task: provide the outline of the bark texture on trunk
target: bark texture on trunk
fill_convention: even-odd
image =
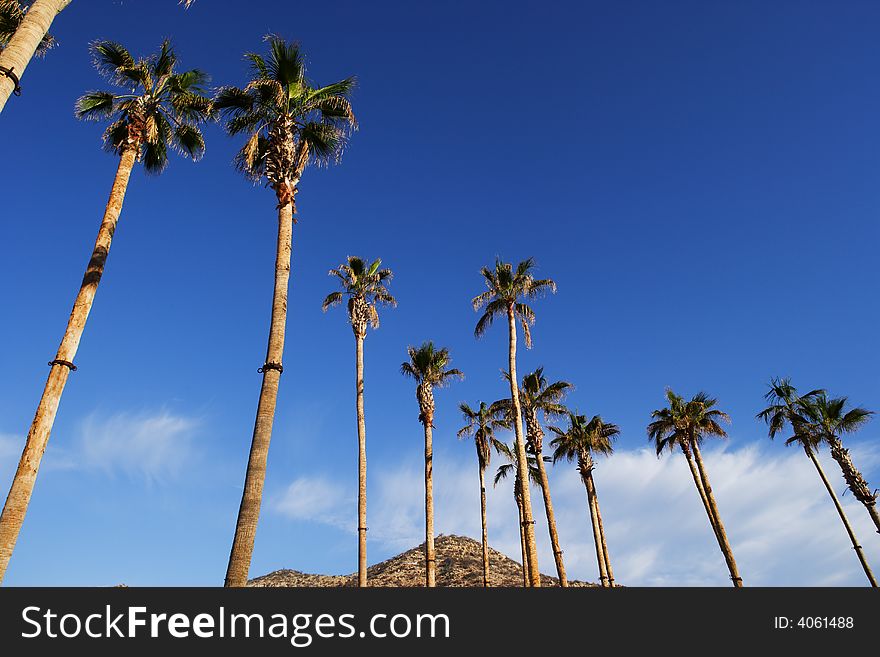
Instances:
[[[0,582],[2,582],[18,537],[32,495],[39,466],[47,445],[65,386],[71,370],[64,363],[73,363],[104,269],[121,211],[127,187],[137,154],[136,146],[132,145],[121,154],[114,181],[88,265],[69,317],[64,335],[55,357],[25,443],[24,449],[0,518]]]
[[[481,498],[482,551],[483,571],[483,587],[489,587],[489,554],[488,543],[487,520],[486,492],[485,485],[485,468],[479,468],[479,475]]]
[[[523,517],[522,524],[524,532],[529,575],[532,586],[537,587],[541,585],[536,546],[534,520],[532,510],[528,473],[528,467],[522,423],[522,411],[519,397],[518,382],[516,367],[516,356],[517,336],[514,312],[512,305],[508,309],[509,347],[509,365],[511,400],[513,408],[514,423],[517,458],[517,468],[519,480],[522,484],[522,499]]]
[[[602,548],[601,537],[597,517],[595,494],[593,483],[588,470],[586,472],[582,470],[582,477],[587,493],[589,509],[599,572],[600,584],[603,587],[610,587],[610,582],[607,571],[605,558]]]
[[[426,561],[426,587],[436,587],[436,558],[434,540],[434,515],[433,492],[433,479],[432,475],[433,463],[432,430],[431,418],[427,418],[424,424],[425,444],[425,493],[426,527],[425,557]]]
[[[292,242],[293,208],[290,202],[283,203],[279,194],[277,246],[276,250],[275,279],[266,363],[262,369],[262,382],[242,498],[225,580],[225,587],[244,587],[247,582],[261,505],[267,462],[281,373],[287,314],[287,303],[291,262]]]
[[[592,475],[592,471],[590,471],[589,477],[590,487],[592,488],[596,515],[605,566],[609,582],[609,587],[614,587],[614,580],[613,571],[611,565],[609,552],[607,546],[607,542],[604,530],[598,497],[594,481]]]
[[[536,451],[536,457],[543,498],[549,530],[549,534],[559,580],[562,587],[567,587],[568,585],[564,564],[562,551],[560,546],[555,518],[550,491],[549,480],[546,470],[541,451]]]
[[[367,548],[366,543],[367,521],[366,498],[366,449],[364,399],[364,373],[363,352],[364,336],[356,332],[356,397],[358,440],[358,556],[358,587],[367,587]]]
[[[804,448],[806,453],[813,463],[821,479],[833,502],[841,520],[844,525],[851,542],[864,571],[872,587],[878,587],[877,582],[871,569],[868,564],[862,548],[857,539],[845,513],[813,450],[805,445]]]
[[[55,17],[71,0],[35,0],[28,10],[22,22],[5,48],[0,53],[0,66],[12,70],[17,77],[21,78],[45,35],[49,32],[50,27]],[[0,112],[4,110],[5,105],[15,88],[15,84],[11,78],[0,73]]]
[[[835,437],[830,437],[828,441],[832,458],[838,463],[848,487],[856,499],[864,505],[880,534],[880,519],[876,506],[876,493],[872,491],[861,473],[856,467],[849,454],[849,450],[845,448],[841,441]]]
[[[731,579],[734,587],[743,587],[743,581],[739,574],[737,565],[715,500],[704,463],[701,456],[701,451],[698,444],[694,442],[693,451],[700,479],[711,514],[710,520],[714,520],[714,526],[719,544],[729,570]]]
[[[515,491],[514,496],[518,511],[519,524],[521,544],[523,583],[524,588],[531,588],[531,578],[530,578],[523,520],[524,518],[521,496],[519,492],[518,477],[515,484]]]

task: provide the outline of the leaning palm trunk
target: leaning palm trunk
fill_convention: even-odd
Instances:
[[[530,579],[524,528],[524,518],[522,500],[519,490],[518,478],[515,487],[515,492],[514,496],[518,511],[519,526],[519,530],[521,546],[522,563],[523,585],[526,588],[531,587],[531,577]]]
[[[880,518],[876,505],[876,493],[872,492],[862,474],[856,467],[849,454],[849,450],[845,448],[840,440],[835,437],[830,437],[828,441],[832,458],[838,463],[849,488],[855,498],[865,506],[877,529],[880,534]]]
[[[562,553],[560,546],[552,503],[549,482],[541,451],[536,452],[536,460],[539,473],[541,487],[546,514],[549,530],[549,534],[554,555],[557,572],[561,588],[568,586]]]
[[[593,497],[597,522],[600,538],[605,566],[609,582],[609,587],[614,587],[614,578],[609,555],[599,503],[594,481],[591,472],[588,476],[589,484],[593,491]]]
[[[356,402],[359,451],[358,472],[358,587],[367,587],[367,561],[366,538],[367,525],[366,508],[366,448],[364,402],[364,374],[363,351],[364,336],[356,331]]]
[[[131,172],[137,156],[137,143],[131,143],[121,154],[115,178],[96,240],[94,248],[67,324],[66,330],[54,360],[50,363],[51,369],[26,440],[25,446],[8,496],[0,518],[0,583],[4,576],[18,537],[30,501],[41,460],[46,448],[59,406],[60,400],[73,364],[106,262],[114,233],[118,222]]]
[[[424,423],[425,445],[425,493],[426,527],[425,557],[426,565],[426,587],[436,587],[436,560],[434,538],[434,514],[432,469],[433,465],[432,424],[430,417]]]
[[[521,487],[523,515],[522,526],[524,530],[524,535],[529,574],[531,585],[535,587],[541,586],[535,538],[535,529],[530,496],[527,459],[523,434],[521,407],[518,388],[516,366],[516,349],[517,343],[515,317],[512,305],[508,309],[509,347],[509,366],[512,413],[514,420],[515,437],[517,456],[517,472]]]
[[[815,466],[824,485],[829,494],[842,521],[855,551],[866,575],[872,587],[878,587],[877,582],[868,564],[862,548],[859,543],[844,511],[813,450],[808,445],[804,445],[804,450]]]
[[[727,540],[721,529],[712,508],[712,505],[705,491],[700,474],[690,449],[682,446],[682,450],[684,453],[695,484],[708,517],[712,529],[726,562],[734,586],[742,586],[741,579],[736,579],[738,576],[735,563],[732,564],[728,559],[728,554],[724,546]]]
[[[600,579],[600,583],[602,587],[610,587],[610,582],[608,576],[597,517],[596,497],[593,482],[588,469],[581,468],[582,480],[586,489],[596,552]]]
[[[56,15],[69,4],[70,0],[36,0],[29,8],[17,30],[5,48],[0,53],[0,67],[10,70],[20,79],[43,39],[49,31],[51,25]],[[6,103],[16,87],[12,78],[0,72],[0,113],[4,108]]]
[[[743,587],[742,579],[739,575],[737,565],[723,524],[718,509],[701,455],[701,451],[698,444],[694,441],[693,452],[706,501],[708,504],[719,544],[730,572],[730,576],[734,587]]]
[[[488,543],[487,520],[486,490],[485,485],[485,468],[480,467],[479,474],[481,497],[482,555],[483,577],[483,587],[489,587],[489,554]]]
[[[242,587],[246,585],[252,556],[266,473],[267,458],[273,423],[281,373],[287,313],[287,301],[291,262],[293,213],[292,198],[277,191],[278,201],[278,230],[275,271],[275,281],[266,361],[261,370],[263,377],[243,493],[225,581],[225,587]]]

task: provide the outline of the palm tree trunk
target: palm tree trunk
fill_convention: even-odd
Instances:
[[[727,558],[727,554],[723,546],[727,537],[722,537],[708,497],[703,487],[702,481],[690,450],[683,448],[683,452],[685,456],[693,478],[696,487],[710,523],[710,525],[725,559],[732,579],[735,571],[731,569],[731,565]],[[732,580],[734,586],[737,586],[737,581],[733,579]]]
[[[479,468],[479,475],[481,495],[481,515],[482,537],[483,587],[489,587],[489,554],[488,543],[487,520],[486,490],[485,487],[485,468]]]
[[[880,534],[880,519],[876,507],[876,494],[871,489],[861,473],[856,467],[849,454],[849,450],[845,448],[840,440],[833,436],[828,436],[831,457],[837,462],[851,492],[866,508]]]
[[[518,509],[519,526],[519,530],[521,542],[522,567],[523,579],[523,586],[527,588],[531,587],[531,580],[529,572],[527,553],[527,549],[525,539],[524,524],[523,520],[524,518],[521,497],[517,489],[514,495],[516,504]],[[518,489],[518,484],[514,484],[516,485]]]
[[[717,538],[729,570],[734,587],[742,587],[743,583],[738,571],[737,565],[715,500],[704,463],[701,456],[699,445],[694,441],[693,446],[693,451],[703,490],[714,522]]]
[[[595,499],[595,492],[593,487],[591,478],[582,472],[582,478],[587,492],[589,508],[599,571],[600,583],[602,587],[610,587],[604,555],[602,548],[600,533],[597,518]]]
[[[804,445],[805,452],[814,464],[825,487],[828,492],[845,527],[854,549],[866,575],[872,587],[878,587],[877,582],[868,564],[861,546],[860,546],[852,528],[844,511],[813,450],[809,446]]]
[[[225,587],[242,587],[246,586],[252,556],[266,473],[268,451],[270,442],[281,373],[287,314],[287,302],[291,262],[293,214],[291,202],[282,203],[279,195],[278,226],[275,271],[275,279],[266,363],[261,369],[263,377],[243,492],[225,582]]]
[[[364,399],[364,374],[363,351],[364,336],[356,334],[356,399],[358,438],[359,448],[358,475],[358,587],[367,587],[367,557],[366,534],[367,530],[366,503],[366,449]]]
[[[562,552],[559,541],[553,508],[548,477],[542,455],[541,451],[536,451],[536,457],[545,509],[549,530],[549,534],[553,551],[559,581],[561,587],[568,587]]]
[[[41,460],[46,448],[62,396],[105,266],[114,233],[116,229],[137,151],[136,144],[122,152],[111,191],[88,265],[72,309],[63,338],[54,359],[36,412],[28,433],[24,449],[0,518],[0,582],[2,582],[24,520],[34,487]]]
[[[614,580],[613,571],[610,562],[610,558],[601,515],[599,503],[594,481],[592,475],[591,471],[588,476],[590,488],[593,490],[593,496],[596,516],[602,548],[603,557],[609,582],[609,587],[614,587]]]
[[[514,312],[511,304],[508,309],[509,341],[509,365],[511,400],[513,409],[518,475],[522,485],[522,497],[523,517],[522,524],[524,532],[530,580],[533,587],[541,587],[535,536],[535,531],[530,494],[527,459],[522,424],[522,414],[518,388],[516,366],[516,354],[517,338]]]
[[[426,587],[436,587],[436,560],[434,540],[434,514],[432,469],[433,463],[432,431],[431,420],[427,419],[424,423],[425,445],[425,493],[426,527],[425,557],[426,563]]]
[[[72,0],[35,0],[28,10],[22,22],[5,48],[0,53],[0,66],[11,70],[20,79],[41,42],[48,32],[55,17]],[[0,72],[0,112],[2,112],[8,99],[15,89],[15,85],[12,79]]]

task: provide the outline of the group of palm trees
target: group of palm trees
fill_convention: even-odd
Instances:
[[[87,92],[76,103],[76,115],[82,119],[110,121],[103,135],[104,147],[118,157],[118,166],[95,244],[39,403],[0,520],[0,582],[4,576],[22,526],[65,385],[76,368],[74,361],[106,262],[132,170],[140,162],[149,173],[160,173],[168,163],[169,149],[197,161],[206,151],[201,126],[220,119],[229,134],[246,137],[233,163],[251,181],[263,181],[275,193],[278,225],[273,298],[268,343],[243,491],[224,585],[238,588],[247,582],[261,504],[283,357],[296,195],[305,167],[339,161],[348,138],[357,125],[350,100],[355,81],[350,77],[322,87],[309,83],[302,52],[297,45],[269,35],[267,54],[246,53],[252,75],[244,87],[223,86],[210,95],[207,75],[198,69],[179,71],[176,54],[167,40],[152,57],[136,58],[118,42],[98,41],[90,45],[96,68],[117,89]],[[593,474],[596,455],[610,455],[620,427],[569,409],[563,402],[572,385],[565,381],[548,382],[542,367],[519,378],[516,359],[519,330],[528,348],[535,314],[528,302],[557,289],[553,280],[535,278],[532,258],[515,265],[498,260],[481,272],[486,289],[471,300],[475,311],[482,311],[474,331],[480,338],[498,318],[506,319],[508,332],[507,379],[510,397],[490,403],[459,404],[466,423],[457,436],[473,438],[477,453],[482,518],[483,586],[490,584],[485,475],[494,452],[505,458],[494,479],[496,485],[512,472],[521,541],[524,586],[541,586],[530,485],[541,490],[559,584],[568,585],[552,502],[546,462],[574,461],[585,487],[601,586],[613,587],[615,582]],[[861,427],[873,413],[861,408],[848,408],[846,398],[831,398],[821,389],[799,395],[788,379],[774,379],[767,394],[768,407],[757,416],[768,422],[771,439],[788,424],[794,433],[787,443],[801,445],[814,464],[837,509],[871,585],[877,584],[842,508],[817,459],[815,450],[826,444],[840,466],[849,489],[866,508],[880,532],[875,496],[840,440],[842,435]],[[364,407],[364,344],[368,327],[379,326],[378,307],[397,305],[388,288],[393,273],[380,262],[353,257],[329,272],[342,287],[324,298],[323,310],[346,301],[356,347],[356,407],[358,442],[358,585],[367,586],[366,429]],[[727,435],[720,424],[729,419],[704,392],[687,400],[667,390],[667,406],[654,412],[646,431],[658,451],[678,449],[684,454],[735,587],[743,585],[699,448],[704,437]],[[411,348],[400,372],[414,380],[425,445],[425,585],[436,585],[436,557],[434,548],[433,469],[434,390],[464,375],[452,366],[449,351],[429,341]],[[35,0],[26,12],[18,1],[0,1],[0,112],[12,90],[4,82],[17,81],[33,54],[52,46],[48,30],[54,16],[71,0]],[[553,434],[552,457],[544,455],[545,426]],[[505,444],[496,436],[499,430],[513,430],[513,445]]]
[[[118,157],[117,169],[97,238],[56,356],[49,364],[51,369],[25,442],[25,446],[0,518],[0,582],[4,576],[22,526],[64,388],[75,367],[74,360],[101,280],[133,167],[140,162],[148,173],[159,174],[166,168],[171,150],[197,162],[206,150],[201,128],[206,122],[222,120],[228,134],[247,136],[233,163],[248,180],[265,181],[275,194],[278,224],[274,287],[267,356],[261,369],[262,381],[244,487],[226,577],[226,586],[246,585],[262,498],[268,452],[282,367],[296,194],[302,174],[308,165],[323,165],[339,161],[349,135],[357,126],[349,98],[356,81],[350,77],[320,88],[306,78],[304,55],[299,46],[272,35],[266,37],[268,54],[246,53],[252,74],[245,87],[222,86],[211,95],[206,88],[209,77],[197,68],[180,72],[176,55],[169,41],[162,42],[158,52],[147,58],[136,58],[122,45],[112,41],[97,41],[89,45],[96,69],[115,89],[87,92],[75,102],[75,113],[79,119],[109,121],[103,136],[104,147]],[[18,27],[4,37],[0,65],[13,55],[30,49],[29,58],[48,35],[49,22],[38,20],[63,8],[68,3],[35,1],[25,14],[19,3],[0,5],[0,24]],[[34,33],[40,29],[42,34],[34,46]]]

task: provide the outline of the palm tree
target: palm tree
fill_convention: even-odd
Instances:
[[[521,542],[523,578],[523,587],[528,588],[534,586],[531,576],[532,572],[528,562],[525,530],[523,496],[523,487],[519,475],[518,453],[515,449],[504,443],[498,442],[495,446],[496,451],[508,461],[499,467],[494,478],[493,486],[497,487],[498,483],[506,478],[511,472],[515,473],[513,493],[518,510],[519,530]],[[526,460],[529,479],[531,483],[540,485],[540,476],[535,456],[529,453]],[[543,457],[544,461],[549,461],[549,457]]]
[[[823,440],[827,440],[826,432],[829,427],[823,426],[821,406],[828,406],[828,401],[817,402],[825,397],[825,390],[818,389],[799,396],[796,389],[788,378],[773,378],[770,383],[768,392],[764,396],[769,405],[756,416],[765,421],[769,428],[769,436],[772,440],[788,423],[792,428],[794,435],[785,441],[787,446],[799,443],[813,463],[840,517],[863,569],[872,587],[877,587],[877,583],[853,529],[816,455],[816,451]],[[840,427],[834,427],[834,431],[840,431]],[[842,411],[843,404],[838,412]]]
[[[804,411],[821,438],[829,447],[832,458],[838,463],[848,487],[856,499],[864,505],[876,527],[880,533],[880,519],[876,506],[877,493],[871,490],[862,473],[857,469],[841,439],[841,434],[856,431],[868,421],[873,412],[860,407],[845,409],[849,400],[845,397],[829,399],[824,392],[804,401]]]
[[[688,402],[668,388],[666,394],[669,406],[652,412],[653,421],[647,427],[649,439],[654,442],[658,457],[666,447],[671,451],[677,447],[684,453],[714,533],[729,570],[733,586],[738,588],[743,585],[710,484],[707,471],[703,462],[699,445],[706,436],[727,437],[719,421],[730,422],[729,415],[715,408],[717,401],[701,391]]]
[[[482,267],[481,272],[488,290],[474,297],[472,304],[475,310],[486,307],[475,328],[475,336],[480,338],[491,325],[496,317],[503,315],[507,317],[509,341],[508,365],[515,443],[517,454],[518,478],[523,482],[527,481],[525,444],[523,432],[516,365],[517,321],[522,327],[527,348],[531,347],[530,325],[535,322],[535,314],[531,307],[520,299],[534,299],[549,291],[556,293],[556,283],[550,279],[534,279],[535,262],[530,258],[519,263],[514,271],[512,263],[505,263],[497,259],[494,268]],[[522,490],[525,537],[528,563],[532,586],[541,587],[529,486],[523,485]]]
[[[212,117],[211,102],[203,94],[202,87],[209,78],[198,70],[176,73],[177,58],[168,41],[163,43],[158,54],[149,58],[136,60],[121,44],[100,40],[90,46],[96,67],[110,82],[124,88],[122,92],[89,91],[76,102],[76,116],[82,119],[113,119],[104,134],[104,147],[119,157],[119,164],[94,247],[56,356],[50,363],[51,369],[26,441],[25,448],[0,520],[0,581],[4,575],[26,513],[39,467],[69,374],[76,369],[73,363],[105,266],[134,164],[140,160],[148,173],[158,174],[166,167],[169,147],[194,160],[200,159],[206,147],[198,125]]]
[[[536,462],[548,525],[550,539],[560,585],[566,588],[568,584],[557,529],[550,490],[549,480],[542,455],[543,439],[544,433],[539,417],[540,413],[545,420],[566,414],[567,410],[561,402],[565,395],[573,387],[571,383],[560,380],[549,385],[541,367],[534,372],[525,375],[519,389],[521,410],[526,429],[527,450],[536,456]],[[509,398],[498,402],[509,413],[513,412]]]
[[[367,587],[366,520],[366,449],[364,403],[364,374],[363,347],[368,325],[378,329],[379,323],[377,305],[396,307],[397,303],[386,287],[393,277],[391,269],[380,269],[382,260],[378,259],[368,265],[362,258],[349,256],[346,263],[330,271],[329,275],[337,277],[344,291],[331,292],[322,303],[323,312],[342,302],[348,296],[348,313],[356,343],[356,406],[359,449],[358,483],[358,586]]]
[[[54,40],[49,34],[49,29],[56,15],[68,5],[71,0],[35,0],[24,8],[17,0],[3,0],[0,4],[0,45],[4,46],[0,52],[0,112],[2,112],[10,95],[22,93],[19,82],[34,54],[40,56],[54,44]]]
[[[463,378],[462,372],[457,369],[447,369],[451,361],[447,348],[436,349],[431,341],[427,341],[417,348],[412,346],[408,347],[409,361],[401,364],[401,373],[412,378],[417,382],[416,395],[420,410],[419,419],[424,428],[425,448],[425,493],[426,527],[425,557],[426,563],[426,587],[434,587],[436,582],[436,563],[434,543],[433,494],[433,455],[432,434],[435,409],[433,388],[446,386],[454,378]]]
[[[489,552],[487,524],[485,473],[491,462],[491,448],[499,449],[500,442],[495,436],[495,431],[500,428],[509,428],[509,421],[502,415],[503,409],[496,404],[489,405],[481,401],[478,410],[474,410],[465,402],[460,403],[459,408],[467,424],[457,432],[458,438],[473,437],[477,454],[479,473],[481,507],[483,587],[489,587]]]
[[[266,57],[253,53],[245,54],[252,67],[252,78],[245,88],[223,87],[217,93],[214,104],[225,116],[227,132],[231,135],[247,134],[247,141],[235,158],[236,168],[254,183],[265,179],[277,198],[278,230],[275,269],[275,281],[266,362],[259,370],[263,376],[242,498],[225,581],[226,587],[240,587],[246,585],[261,504],[268,452],[281,373],[287,310],[287,301],[296,195],[302,174],[309,164],[321,165],[340,160],[349,132],[357,125],[348,98],[356,83],[351,77],[323,87],[316,87],[306,79],[305,58],[299,46],[270,35],[267,39],[270,51]]]
[[[588,421],[586,417],[567,410],[568,427],[564,429],[551,425],[549,429],[558,436],[550,443],[554,448],[553,462],[564,459],[569,462],[576,460],[578,470],[586,489],[599,571],[601,586],[614,587],[614,581],[594,479],[592,474],[595,466],[593,454],[610,455],[613,451],[612,441],[620,432],[618,425],[604,422],[598,414]]]

